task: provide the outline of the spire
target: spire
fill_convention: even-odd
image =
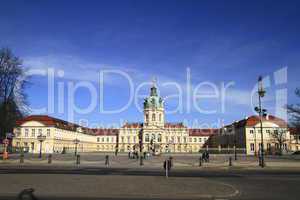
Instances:
[[[152,85],[151,89],[150,96],[158,96],[157,93],[156,83],[157,81],[155,77],[153,77],[152,81]]]
[[[157,82],[157,78],[155,77],[153,77],[152,80],[152,87],[156,87]]]

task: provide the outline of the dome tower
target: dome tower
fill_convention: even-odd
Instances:
[[[153,80],[153,82],[152,86],[150,90],[150,96],[145,99],[144,102],[144,122],[145,126],[162,127],[164,126],[164,103],[162,98],[158,96],[156,84],[155,80]]]

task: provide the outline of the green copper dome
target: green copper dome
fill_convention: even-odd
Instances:
[[[151,89],[150,96],[144,100],[144,109],[147,108],[163,108],[163,102],[162,98],[158,96],[157,92],[157,88],[155,86],[151,87]]]

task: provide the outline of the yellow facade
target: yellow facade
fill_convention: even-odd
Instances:
[[[49,153],[73,152],[77,149],[78,152],[131,152],[135,151],[140,152],[149,152],[154,154],[167,153],[195,153],[207,149],[213,149],[221,152],[221,149],[232,148],[234,147],[249,155],[257,153],[261,142],[260,125],[259,121],[255,115],[248,118],[224,127],[220,129],[189,129],[181,123],[166,123],[163,100],[157,94],[155,85],[153,85],[149,97],[144,100],[144,123],[127,123],[118,129],[90,129],[47,116],[30,116],[24,119],[14,130],[15,136],[13,140],[13,145],[27,149],[30,153],[38,153],[42,143],[42,152]],[[292,145],[289,132],[284,121],[275,117],[269,118],[268,116],[263,122],[264,147],[266,151],[278,148],[278,141],[271,135],[275,131],[284,131],[284,136],[283,149],[287,151],[294,148],[298,148],[297,144]],[[38,135],[44,135],[46,140],[41,143],[38,139]]]

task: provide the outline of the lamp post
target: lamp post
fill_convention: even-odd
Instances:
[[[232,129],[233,127],[234,141],[234,159],[236,162],[237,158],[237,152],[236,150],[237,146],[236,148],[237,144],[237,141],[235,129],[235,124],[234,122]]]
[[[144,165],[143,162],[143,156],[142,158],[143,154],[142,156],[143,150],[143,129],[142,127],[139,133],[139,147],[140,155],[139,156],[140,160],[140,164],[141,166]]]
[[[264,148],[263,135],[263,131],[262,118],[263,116],[266,112],[266,110],[262,108],[261,98],[263,98],[266,92],[263,87],[262,78],[263,77],[259,76],[258,81],[258,93],[259,107],[255,107],[255,111],[259,113],[260,125],[261,137],[260,156],[260,162],[262,169],[265,165],[264,158]]]
[[[42,145],[43,141],[47,140],[46,139],[46,136],[41,134],[37,136],[37,138],[40,143],[40,147],[39,158],[42,158]]]
[[[76,139],[73,140],[73,141],[75,145],[75,156],[77,156],[77,147],[80,141],[80,140],[76,138]]]
[[[257,148],[256,135],[256,129],[254,125],[253,129],[254,127],[254,155],[257,156],[257,149],[256,146]]]

